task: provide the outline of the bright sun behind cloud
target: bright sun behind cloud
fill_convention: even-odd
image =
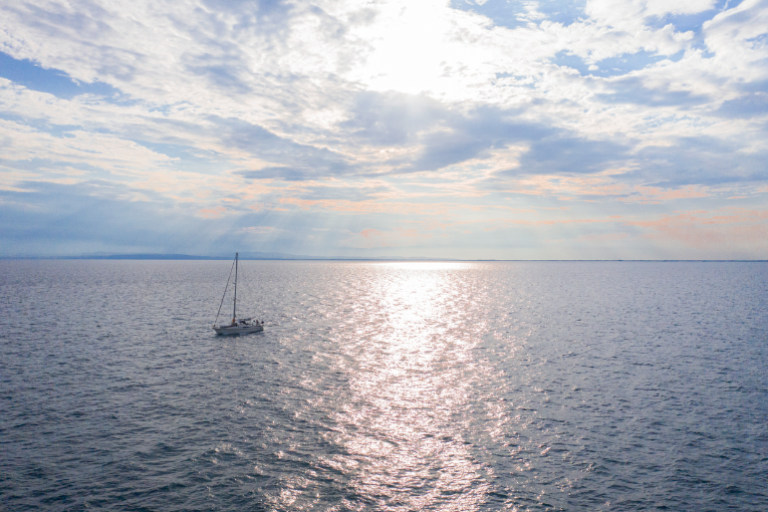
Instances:
[[[435,90],[445,62],[449,57],[444,20],[440,13],[440,5],[445,3],[432,1],[407,3],[394,2],[384,7],[375,27],[365,27],[360,30],[365,33],[372,48],[363,68],[358,71],[358,76],[372,89],[382,91],[396,91],[408,94],[416,94]]]

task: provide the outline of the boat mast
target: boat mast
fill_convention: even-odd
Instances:
[[[236,319],[236,312],[237,290],[237,280],[238,254],[240,254],[236,252],[235,267],[235,275],[234,290],[233,313],[233,324],[235,323]]]

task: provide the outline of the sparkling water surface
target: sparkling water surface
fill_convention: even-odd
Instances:
[[[0,261],[0,510],[21,510],[336,510],[768,510],[768,267],[765,263],[713,262],[242,262],[238,302],[244,315],[266,319],[265,332],[237,337],[217,337],[211,328],[231,264],[225,261],[42,261]]]

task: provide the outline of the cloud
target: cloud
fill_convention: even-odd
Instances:
[[[520,164],[519,172],[527,174],[597,173],[607,169],[625,156],[627,148],[610,141],[593,141],[571,137],[553,137],[532,143],[529,151],[523,155]]]
[[[579,236],[578,240],[597,243],[610,242],[624,240],[629,236],[627,233],[603,233],[601,234],[587,234]]]
[[[272,226],[249,226],[241,228],[241,232],[256,235],[260,235],[273,234],[279,231],[284,231],[279,228]]]
[[[768,150],[750,151],[733,142],[706,137],[687,137],[671,141],[668,146],[649,146],[637,152],[638,169],[632,173],[633,177],[643,176],[647,183],[668,188],[689,185],[716,185],[753,182],[758,183],[768,180],[768,174],[763,163],[768,156]]]
[[[221,218],[223,214],[228,210],[222,206],[217,206],[219,207],[205,208],[199,210],[199,215],[205,218]]]
[[[414,169],[427,170],[437,169],[486,155],[492,150],[503,148],[516,143],[541,139],[553,132],[551,128],[521,119],[520,111],[505,111],[494,108],[478,108],[471,111],[466,115],[453,117],[450,131],[438,131],[428,134],[425,138],[425,147],[414,164]]]
[[[368,92],[362,95],[355,103],[352,117],[340,124],[355,138],[364,143],[376,146],[388,146],[397,145],[414,149],[406,154],[396,154],[383,162],[392,166],[390,173],[406,173],[435,170],[480,157],[492,150],[502,148],[518,142],[538,139],[552,132],[550,128],[521,119],[522,110],[505,110],[493,107],[474,108],[467,111],[441,104],[430,98],[392,93],[385,94]]]
[[[311,176],[312,169],[300,169],[283,166],[269,166],[257,170],[237,171],[234,173],[248,179],[279,179],[289,181],[300,181],[310,176]]]
[[[433,128],[435,124],[445,122],[450,113],[440,102],[423,95],[411,95],[393,92],[383,93],[365,91],[355,94],[351,107],[351,117],[338,124],[340,128],[348,132],[350,136],[378,146],[410,144],[420,132]]]
[[[278,136],[263,127],[232,118],[224,119],[210,118],[217,128],[221,142],[229,147],[233,147],[269,162],[289,165],[267,166],[259,170],[239,171],[237,173],[249,179],[280,178],[290,180],[310,179],[320,176],[330,176],[354,172],[354,168],[340,154],[327,149],[305,144],[301,144],[289,139]]]
[[[368,228],[361,231],[360,235],[367,239],[371,237],[372,236],[378,236],[383,235],[381,231],[374,229]]]
[[[418,229],[406,228],[398,228],[388,231],[382,231],[371,228],[367,228],[357,233],[353,233],[353,236],[342,242],[343,246],[355,248],[366,249],[385,247],[408,247],[414,245],[414,239],[430,239],[434,236],[428,232],[423,232]]]
[[[635,188],[637,195],[632,195],[621,199],[625,201],[634,201],[650,203],[655,202],[697,198],[711,197],[711,193],[702,187],[697,187],[689,186],[678,189],[664,189],[656,187],[639,186]]]
[[[24,184],[32,192],[3,192],[1,198],[11,201],[0,203],[4,243],[2,251],[3,255],[28,254],[54,255],[58,253],[69,254],[79,251],[90,252],[114,248],[130,250],[145,250],[159,244],[175,245],[173,241],[186,238],[193,233],[190,229],[179,230],[180,213],[166,212],[160,217],[157,211],[169,205],[156,202],[133,201],[124,197],[122,190],[104,181],[86,184],[68,185],[37,183]]]
[[[768,179],[764,163],[768,157],[765,86],[768,81],[767,0],[749,0],[719,9],[713,1],[591,0],[582,3],[395,1],[382,3],[194,0],[118,3],[94,0],[83,3],[11,3],[0,7],[0,199],[9,218],[26,229],[3,223],[16,252],[43,246],[50,226],[64,226],[53,248],[102,247],[212,248],[248,233],[275,252],[369,251],[383,240],[391,250],[490,251],[546,255],[557,243],[572,250],[622,243],[644,254],[704,252],[715,242],[682,243],[686,229],[700,234],[710,227],[677,219],[674,209],[722,210],[733,196],[748,209],[758,211]],[[666,232],[649,225],[627,225],[626,238],[599,239],[618,230],[587,232],[585,219],[608,219],[617,214],[641,223],[670,218]],[[515,242],[492,238],[480,227],[470,235],[457,230],[479,225],[507,227]],[[734,244],[742,254],[759,255],[762,245],[743,241]],[[215,227],[216,236],[198,238],[199,226]],[[766,220],[759,217],[748,227],[759,235]],[[113,223],[124,236],[106,232]],[[635,236],[640,230],[656,238]]]
[[[707,96],[695,94],[687,90],[671,90],[665,87],[647,88],[640,78],[623,78],[609,82],[612,92],[596,94],[596,99],[608,103],[633,103],[653,107],[677,106],[684,107],[703,104],[710,100]]]
[[[768,114],[768,92],[756,92],[752,93],[747,93],[740,97],[730,100],[725,100],[716,112],[716,114],[726,117],[733,118],[752,118],[760,116],[764,116]],[[768,82],[764,82],[763,85],[768,91]]]
[[[649,229],[645,237],[651,239],[669,240],[709,252],[722,251],[722,247],[728,246],[732,253],[749,254],[756,249],[763,251],[768,250],[768,210],[751,210],[739,208],[730,208],[710,212],[704,211],[685,212],[667,216],[657,220],[628,222],[627,224]]]

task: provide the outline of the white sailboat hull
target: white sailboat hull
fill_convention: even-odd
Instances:
[[[218,312],[212,328],[219,335],[240,335],[261,332],[264,330],[264,322],[256,320],[253,318],[237,318],[237,293],[239,253],[236,253],[233,265],[235,279],[234,280],[234,293],[232,315],[232,323],[228,325],[217,325],[223,303],[226,296],[232,274],[232,269],[230,269],[230,277],[227,281]]]
[[[263,331],[263,325],[237,325],[235,326],[214,326],[213,328],[216,333],[222,335],[237,335],[254,333]]]

